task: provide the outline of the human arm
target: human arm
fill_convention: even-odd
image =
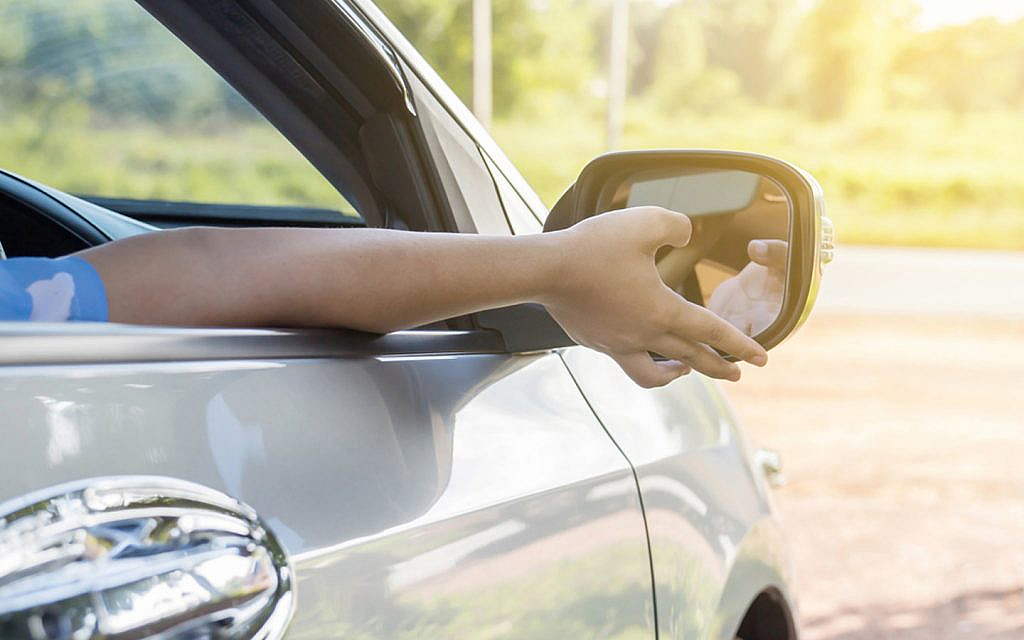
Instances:
[[[718,356],[713,347],[759,365],[767,360],[762,347],[708,311],[683,299],[662,283],[654,266],[654,252],[662,245],[686,245],[691,228],[687,217],[658,208],[645,207],[599,215],[561,232],[515,237],[403,232],[390,230],[236,229],[197,228],[147,234],[96,247],[77,254],[94,265],[105,283],[111,321],[150,324],[237,326],[339,326],[381,333],[415,326],[484,309],[526,302],[542,303],[575,341],[611,355],[639,385],[660,386],[693,368],[715,377],[738,380],[739,368]],[[676,361],[654,362],[647,353],[656,352]]]

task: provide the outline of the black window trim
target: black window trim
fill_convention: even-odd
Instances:
[[[533,215],[543,222],[549,212],[548,208],[485,129],[433,68],[378,7],[367,0],[331,0],[339,5],[347,4],[358,12],[364,21],[374,29],[379,36],[405,65],[407,74],[414,74],[419,80],[445,108],[453,118],[488,156],[518,193]]]

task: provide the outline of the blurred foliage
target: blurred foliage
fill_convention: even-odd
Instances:
[[[739,148],[779,155],[811,170],[823,183],[843,241],[1024,248],[1024,179],[1018,177],[1024,126],[1017,115],[1024,104],[1024,20],[1009,24],[992,19],[929,30],[917,29],[913,0],[632,0],[627,117],[624,144],[631,148],[700,146]],[[0,166],[73,191],[141,198],[342,206],[338,194],[236,93],[131,0],[0,0]],[[610,0],[493,0],[494,135],[547,202],[551,203],[589,159],[603,150]],[[379,0],[379,5],[464,100],[471,91],[471,0]]]
[[[589,84],[595,77],[596,65],[592,55],[598,34],[592,29],[595,11],[591,3],[554,0],[543,2],[529,2],[525,0],[492,0],[492,17],[493,99],[495,115],[500,117],[543,109],[562,108],[586,98]],[[471,93],[472,46],[472,0],[378,0],[377,4],[435,68],[464,101],[468,101]]]
[[[352,207],[261,115],[185,46],[139,6],[127,0],[1,0],[0,5],[0,119],[0,167],[75,193],[145,199],[191,200],[240,204],[325,206],[353,214]]]
[[[629,109],[625,133],[626,147],[637,149],[661,147],[721,148],[752,151],[784,158],[810,171],[823,184],[830,217],[835,221],[840,243],[1024,249],[1024,172],[1024,147],[1013,142],[1024,139],[1024,121],[1016,111],[973,112],[961,119],[943,109],[890,111],[882,118],[849,119],[829,122],[816,121],[790,109],[757,106],[739,107],[715,115],[683,111],[671,120],[658,116],[659,107],[637,102]],[[551,121],[505,120],[495,123],[495,138],[547,203],[552,204],[588,160],[602,151],[601,119],[568,121],[554,116]]]
[[[223,121],[257,118],[256,112],[159,23],[135,5],[121,0],[5,0],[0,6],[0,83],[3,87],[3,112],[35,108],[45,127],[71,116],[76,104],[79,115],[111,121],[143,113],[151,120],[190,126],[199,118],[208,123],[219,117]]]
[[[875,111],[884,104],[885,82],[892,54],[900,45],[900,38],[908,35],[911,13],[897,0],[821,0],[804,17],[796,38],[797,50],[791,57],[795,66],[788,73],[796,75],[797,101],[811,115],[820,119],[834,119],[854,111]]]
[[[810,170],[822,183],[842,242],[1024,249],[1024,178],[1018,176],[1024,152],[1008,141],[1024,140],[1024,121],[1016,114],[1024,104],[1024,21],[1004,23],[991,19],[926,31],[915,28],[916,4],[910,0],[632,0],[631,9],[630,79],[624,147],[702,147],[742,149],[781,156]],[[610,0],[520,0],[536,17],[555,7],[574,12],[570,31],[540,36],[571,39],[585,22],[590,36],[561,52],[561,66],[574,72],[572,83],[519,87],[513,106],[499,112],[493,127],[494,136],[547,203],[552,204],[587,161],[604,150],[603,111],[591,105],[603,96]],[[403,12],[432,0],[389,0],[381,6],[466,100],[470,89],[470,58],[450,66],[422,40],[423,27],[409,24]],[[534,60],[535,50],[509,49],[495,43],[495,86],[501,85],[507,59]],[[548,108],[557,91],[587,107],[567,111]],[[464,46],[469,51],[469,0],[460,0]],[[508,24],[495,17],[496,38]]]
[[[985,19],[966,25],[951,26],[919,34],[908,40],[895,54],[892,61],[892,81],[889,87],[894,103],[903,105],[940,104],[960,117],[973,111],[982,111],[1003,108],[1018,108],[1024,105],[1024,21],[1009,26],[992,19]]]

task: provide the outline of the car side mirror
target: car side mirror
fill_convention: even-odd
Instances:
[[[813,176],[781,160],[750,153],[697,150],[655,150],[608,153],[589,162],[575,183],[554,206],[544,226],[545,231],[561,230],[591,216],[627,207],[655,205],[683,213],[690,217],[693,229],[689,245],[682,248],[663,247],[656,256],[659,272],[667,285],[690,301],[711,309],[769,349],[780,343],[807,319],[816,297],[823,266],[833,258],[833,233],[831,221],[823,215],[823,192]]]

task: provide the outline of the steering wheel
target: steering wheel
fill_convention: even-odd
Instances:
[[[110,239],[76,210],[73,197],[0,169],[0,241],[4,246],[0,251],[0,256],[26,256],[57,257],[106,242]],[[6,249],[10,249],[11,253],[6,255]]]

